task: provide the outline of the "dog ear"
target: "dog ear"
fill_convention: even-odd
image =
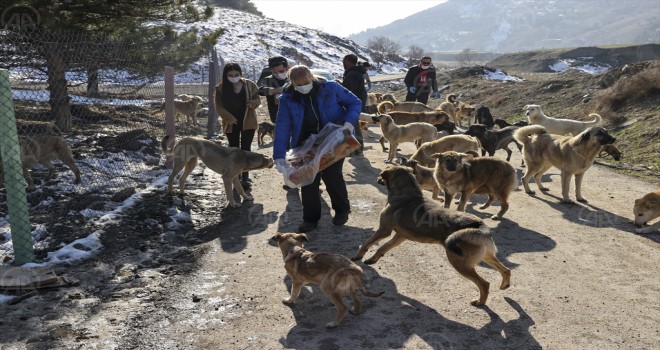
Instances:
[[[591,135],[590,129],[588,129],[583,132],[579,139],[579,143],[586,142],[590,139]]]
[[[404,157],[399,157],[400,161],[400,164],[405,165],[409,164],[408,163],[408,159]]]
[[[283,234],[279,233],[278,234],[272,237],[271,236],[271,240],[276,241],[274,242],[279,242],[281,239]]]
[[[430,158],[435,159],[437,159],[442,158],[442,154],[440,153],[435,153],[431,155]]]
[[[476,151],[470,150],[465,152],[466,156],[470,157],[471,155],[471,158],[475,158],[479,157],[479,155]]]
[[[303,233],[304,234],[299,234],[296,236],[296,240],[301,241],[309,242],[309,239],[307,235]]]

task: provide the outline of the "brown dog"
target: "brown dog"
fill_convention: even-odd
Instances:
[[[433,175],[434,173],[434,168],[425,167],[419,164],[414,160],[408,160],[404,157],[401,157],[401,164],[410,168],[415,178],[421,189],[426,190],[432,190],[432,198],[436,200],[443,201],[443,199],[439,198],[439,194],[440,188]]]
[[[490,157],[474,157],[475,155],[450,151],[433,155],[432,158],[437,159],[434,176],[440,187],[445,193],[445,208],[449,208],[451,198],[457,193],[461,192],[461,198],[457,209],[464,212],[466,203],[473,193],[488,195],[488,201],[479,209],[487,209],[496,198],[500,201],[501,210],[490,218],[494,220],[500,220],[509,207],[508,197],[516,186],[516,170],[507,162],[498,158]]]
[[[393,121],[396,125],[406,125],[412,123],[427,123],[433,125],[442,124],[448,121],[449,116],[442,111],[409,112],[396,111],[386,114],[391,117]],[[379,139],[379,143],[380,143],[384,152],[388,149],[385,145],[385,135]],[[380,118],[379,116],[374,116],[372,120],[379,122]]]
[[[173,193],[173,180],[181,170],[185,170],[179,180],[180,193],[184,195],[184,187],[186,179],[194,169],[199,158],[209,168],[222,176],[229,207],[240,207],[241,203],[236,203],[233,195],[232,186],[246,202],[254,199],[246,194],[238,179],[238,175],[246,171],[265,168],[273,166],[273,158],[256,152],[245,151],[238,148],[223,146],[215,142],[195,137],[185,137],[178,141],[171,150],[166,147],[170,135],[166,135],[161,142],[161,148],[164,154],[174,157],[173,168],[168,180],[168,192]]]
[[[394,236],[379,248],[371,258],[364,262],[368,264],[374,264],[390,250],[407,240],[423,243],[441,244],[446,250],[447,257],[450,263],[460,274],[476,284],[480,292],[479,299],[472,301],[472,305],[482,305],[486,303],[489,292],[489,283],[476,273],[475,267],[479,262],[483,261],[500,272],[502,276],[500,290],[510,287],[510,271],[496,257],[497,250],[488,227],[482,220],[471,214],[445,209],[436,201],[425,199],[410,170],[404,167],[396,166],[388,168],[381,172],[378,182],[388,188],[387,206],[381,211],[379,228],[360,248],[352,260],[361,260],[371,246],[395,232]]]
[[[45,134],[40,136],[28,137],[21,137],[19,140],[24,177],[27,183],[27,190],[31,191],[35,189],[34,183],[29,171],[33,167],[38,163],[44,164],[48,167],[49,173],[47,178],[50,179],[55,176],[55,169],[51,162],[54,159],[58,159],[68,166],[75,175],[75,184],[80,183],[81,179],[81,173],[74,162],[72,153],[64,137]],[[0,156],[0,183],[4,183],[4,173],[2,169],[2,160]]]
[[[408,123],[400,126],[396,124],[390,116],[385,114],[378,117],[378,118],[383,136],[390,144],[389,155],[386,162],[392,162],[396,154],[398,145],[404,142],[414,142],[418,145],[435,140],[437,134],[437,130],[432,124],[421,122]]]
[[[179,122],[179,113],[186,116],[186,124],[190,124],[192,122],[196,127],[197,123],[196,113],[199,106],[200,107],[204,101],[201,97],[192,95],[184,95],[190,98],[184,100],[174,99],[176,118]],[[155,111],[151,114],[156,114],[165,110],[165,102],[163,102],[158,110]]]
[[[363,285],[363,270],[357,265],[344,256],[335,254],[321,253],[313,253],[303,248],[303,242],[309,242],[308,236],[304,234],[286,233],[276,235],[271,239],[277,242],[283,257],[286,270],[292,281],[291,293],[289,298],[282,301],[286,304],[294,304],[305,284],[314,283],[319,284],[322,292],[335,306],[337,310],[337,314],[333,322],[326,324],[327,329],[337,327],[346,315],[347,309],[341,298],[349,293],[355,305],[349,312],[358,315],[361,311],[362,304],[356,293],[358,289],[365,295],[371,297],[378,297],[384,292],[371,292]]]
[[[472,151],[479,152],[481,145],[477,138],[465,135],[448,135],[427,143],[423,143],[411,157],[410,160],[415,160],[420,164],[424,166],[431,167],[435,167],[435,160],[431,156],[437,153],[442,153],[448,151],[465,152]]]
[[[528,181],[533,177],[540,191],[547,191],[548,189],[542,186],[541,181],[542,175],[553,165],[561,171],[562,203],[574,203],[569,197],[569,190],[571,177],[575,176],[576,194],[576,199],[581,202],[588,202],[581,194],[581,187],[584,174],[591,166],[595,158],[603,148],[604,145],[613,144],[616,140],[602,127],[592,127],[574,136],[567,136],[548,134],[542,125],[533,125],[519,128],[514,134],[514,138],[523,145],[523,157],[528,169],[521,180],[527,194],[535,194],[529,187]]]
[[[269,121],[263,121],[259,123],[257,133],[257,142],[259,146],[263,145],[264,143],[264,138],[267,134],[271,139],[272,140],[274,140],[274,135],[275,125],[273,122]]]

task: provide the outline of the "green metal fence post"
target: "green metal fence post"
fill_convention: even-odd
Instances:
[[[29,220],[29,215],[25,190],[25,184],[24,180],[15,117],[8,71],[0,68],[0,126],[0,149],[2,158],[9,216],[8,220],[11,228],[13,245],[16,265],[21,265],[33,261],[34,253]]]

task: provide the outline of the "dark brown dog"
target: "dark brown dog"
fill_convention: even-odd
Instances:
[[[344,256],[335,254],[319,253],[313,253],[303,248],[303,242],[309,242],[308,236],[304,234],[286,233],[274,235],[271,239],[277,242],[283,257],[286,270],[292,281],[290,298],[282,300],[284,304],[295,304],[303,286],[310,283],[319,284],[322,292],[337,308],[337,314],[334,321],[326,324],[327,329],[337,327],[346,315],[347,309],[341,298],[349,293],[355,306],[349,311],[353,314],[360,314],[362,304],[356,293],[358,289],[365,295],[371,297],[378,297],[384,292],[370,292],[363,284],[363,272],[361,268]]]
[[[499,271],[502,275],[501,290],[510,287],[510,271],[496,257],[497,250],[488,227],[482,220],[471,214],[445,209],[436,201],[425,199],[410,170],[404,167],[394,166],[381,171],[378,182],[387,187],[389,193],[386,207],[380,213],[380,225],[376,232],[364,243],[352,259],[361,260],[371,246],[395,232],[394,236],[379,248],[371,258],[364,262],[368,264],[374,264],[390,250],[407,240],[423,243],[441,244],[445,248],[449,262],[459,273],[477,285],[480,292],[479,298],[471,302],[473,306],[486,304],[489,292],[489,283],[476,273],[475,266],[482,261]]]
[[[484,156],[487,152],[489,156],[494,156],[496,150],[501,149],[507,151],[507,156],[506,160],[510,161],[512,153],[508,146],[513,142],[522,154],[522,145],[517,142],[513,137],[513,134],[518,127],[511,126],[498,130],[490,130],[486,125],[480,124],[475,124],[468,127],[470,128],[464,134],[475,137],[480,141],[482,148],[482,156]]]
[[[508,162],[492,157],[477,157],[464,153],[450,151],[430,156],[437,160],[434,176],[440,187],[445,193],[445,208],[449,208],[453,196],[457,193],[461,192],[461,198],[458,207],[458,211],[464,211],[466,203],[474,193],[488,195],[488,201],[479,209],[487,209],[496,198],[500,201],[501,210],[490,218],[494,220],[500,220],[509,207],[508,198],[517,184],[516,171]]]
[[[264,138],[267,134],[271,139],[271,140],[275,140],[274,139],[275,124],[270,121],[264,121],[259,123],[257,133],[258,137],[257,138],[258,145],[260,146],[264,144]]]

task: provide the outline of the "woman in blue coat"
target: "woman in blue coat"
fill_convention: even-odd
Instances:
[[[298,65],[291,68],[289,72],[289,78],[290,84],[286,86],[280,100],[276,121],[273,157],[277,166],[284,166],[286,152],[288,147],[294,148],[302,145],[309,136],[318,133],[328,122],[346,126],[352,130],[361,112],[362,104],[359,98],[336,82],[323,80],[322,78],[313,76],[310,70],[305,65]],[[301,199],[303,206],[303,223],[298,227],[298,232],[307,232],[316,228],[321,215],[321,197],[319,188],[321,178],[329,195],[334,211],[333,224],[342,225],[347,222],[350,209],[350,205],[342,170],[343,166],[343,158],[319,173],[311,184],[301,187]]]

